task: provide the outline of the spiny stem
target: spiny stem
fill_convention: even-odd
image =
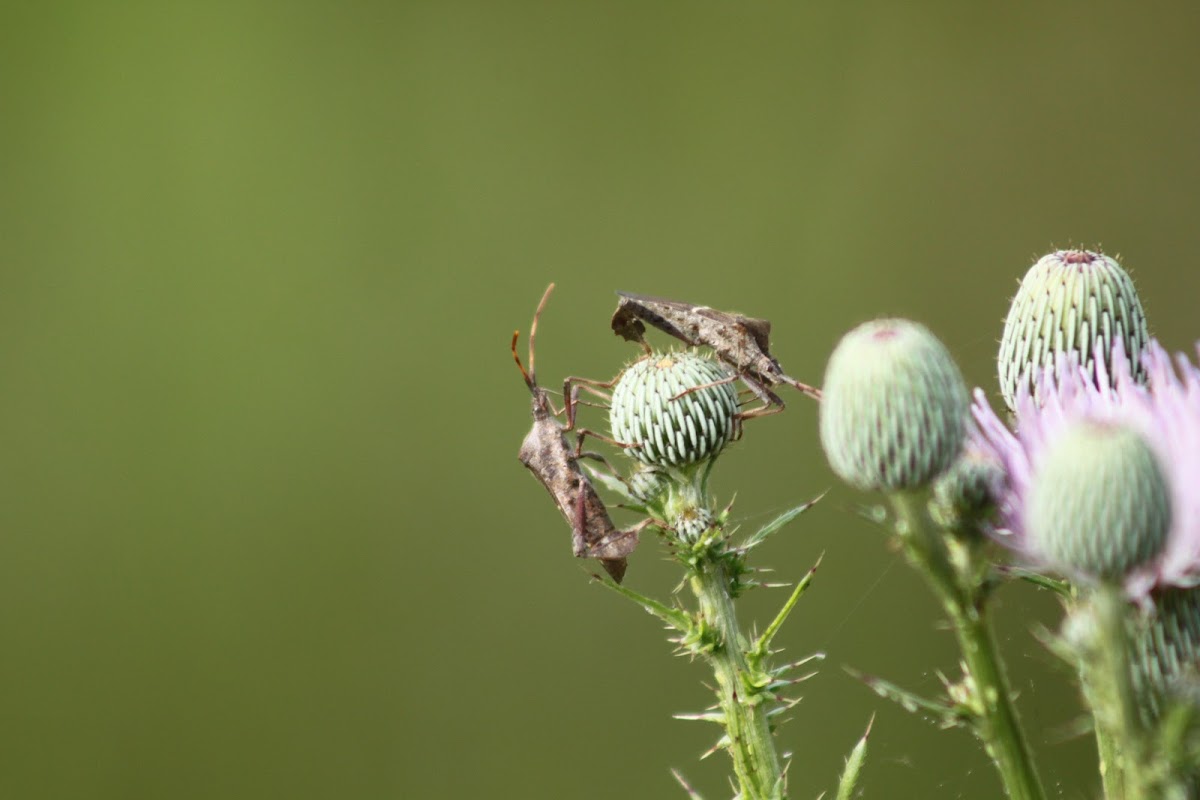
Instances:
[[[771,705],[752,695],[743,677],[749,672],[745,654],[747,642],[740,630],[729,588],[730,579],[725,567],[720,561],[707,559],[698,563],[689,583],[698,601],[701,617],[719,634],[719,641],[707,656],[714,670],[720,707],[723,713],[730,751],[742,798],[746,800],[774,800],[783,797],[783,770],[776,750],[767,715]]]
[[[1011,700],[1012,695],[985,615],[981,588],[967,570],[956,570],[949,555],[944,536],[930,525],[921,496],[898,492],[891,497],[903,528],[901,532],[909,559],[923,572],[951,619],[974,691],[979,713],[976,730],[998,769],[1009,800],[1044,800],[1045,796]]]

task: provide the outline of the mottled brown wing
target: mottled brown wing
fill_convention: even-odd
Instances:
[[[695,307],[689,304],[650,296],[623,292],[617,292],[621,299],[611,322],[614,332],[631,341],[643,342],[644,322],[693,347],[704,343],[691,332],[692,326],[687,322]]]

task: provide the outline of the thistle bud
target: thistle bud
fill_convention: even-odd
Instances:
[[[1071,574],[1115,582],[1159,556],[1166,542],[1172,514],[1168,485],[1156,455],[1137,432],[1120,425],[1087,421],[1075,424],[1049,446],[1035,472],[1027,501],[1026,524],[1032,548],[1054,565]]]
[[[1133,377],[1142,383],[1146,378],[1140,355],[1149,338],[1144,311],[1131,279],[1115,260],[1102,254],[1080,250],[1056,251],[1042,258],[1027,272],[1013,301],[1005,325],[998,361],[998,374],[1002,394],[1009,410],[1015,410],[1019,392],[1022,387],[1036,394],[1038,378],[1043,370],[1054,367],[1058,355],[1075,356],[1088,373],[1095,376],[1097,350],[1101,351],[1108,374],[1113,374],[1113,350],[1117,340],[1122,343]]]
[[[686,542],[697,542],[702,535],[716,524],[716,518],[712,512],[702,507],[689,507],[670,521],[679,539]]]
[[[926,485],[952,463],[959,453],[965,436],[969,397],[959,369],[942,343],[921,324],[901,319],[885,319],[863,324],[844,336],[830,358],[825,376],[820,414],[820,438],[833,471],[856,488],[891,491],[917,488]]]
[[[1004,473],[1000,463],[975,449],[968,449],[941,475],[934,481],[929,511],[938,524],[949,529],[964,528],[985,518],[995,508],[995,499],[1004,480]]]
[[[1200,591],[1193,589],[1178,589],[1172,588],[1155,595],[1153,614],[1133,639],[1132,670],[1136,690],[1152,720],[1157,719],[1162,712],[1164,703],[1176,699],[1195,705],[1200,691]]]
[[[639,465],[629,477],[628,482],[629,491],[634,500],[647,504],[653,504],[662,498],[667,492],[670,486],[670,480],[668,476],[663,470],[645,465]]]
[[[701,463],[716,456],[731,438],[737,412],[737,394],[725,370],[712,360],[690,352],[652,354],[628,367],[622,375],[613,393],[610,414],[612,437],[631,445],[626,452],[646,464],[661,467],[684,467]]]

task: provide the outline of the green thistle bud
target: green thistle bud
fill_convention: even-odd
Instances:
[[[1000,464],[975,450],[967,450],[933,484],[930,512],[935,521],[944,528],[953,529],[964,528],[985,518],[994,508],[994,499],[1004,480],[1004,472]]]
[[[1026,525],[1031,547],[1058,567],[1074,575],[1084,575],[1106,581],[1120,581],[1127,573],[1157,557],[1165,545],[1171,521],[1171,505],[1168,487],[1157,457],[1141,436],[1125,426],[1095,422],[1076,423],[1049,446],[1038,467],[1026,503]]]
[[[671,484],[669,477],[664,471],[654,467],[644,465],[640,465],[630,476],[628,480],[629,491],[633,498],[641,503],[652,504],[661,499],[667,492]]]
[[[1013,301],[1005,325],[998,361],[999,382],[1004,399],[1010,410],[1015,410],[1018,393],[1022,387],[1035,391],[1035,379],[1044,368],[1053,368],[1058,354],[1073,355],[1093,374],[1096,349],[1100,345],[1107,370],[1112,374],[1112,351],[1116,341],[1122,342],[1133,375],[1140,383],[1146,379],[1140,356],[1149,338],[1144,311],[1131,279],[1114,259],[1091,251],[1067,250],[1049,254],[1041,259],[1027,272]]]
[[[716,456],[732,437],[737,411],[737,393],[731,382],[716,383],[730,378],[722,367],[712,360],[690,352],[654,353],[628,367],[622,375],[613,393],[610,414],[612,437],[632,445],[626,452],[646,464],[662,467],[683,467],[701,463]]]
[[[1135,687],[1151,720],[1157,719],[1164,710],[1164,705],[1175,698],[1194,704],[1200,697],[1200,589],[1168,589],[1154,596],[1154,614],[1133,638],[1132,669]]]
[[[700,507],[688,507],[679,515],[671,521],[671,525],[680,539],[686,542],[696,542],[708,530],[716,524],[716,519],[713,513],[707,509]]]
[[[959,369],[942,343],[921,324],[901,319],[885,319],[864,324],[845,335],[830,358],[825,376],[820,414],[820,437],[833,471],[856,488],[892,491],[917,488],[928,484],[956,459],[964,441],[968,408],[968,393]]]

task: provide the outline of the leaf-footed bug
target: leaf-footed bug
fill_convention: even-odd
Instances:
[[[601,455],[582,451],[583,436],[587,434],[603,438],[589,431],[578,429],[576,447],[569,446],[566,434],[575,429],[574,409],[578,388],[569,388],[578,379],[566,379],[563,410],[554,409],[547,391],[536,383],[534,346],[538,320],[555,285],[550,283],[538,306],[529,332],[528,371],[522,364],[517,351],[519,331],[513,331],[512,354],[532,394],[531,409],[534,423],[519,449],[519,459],[545,487],[572,529],[573,552],[576,556],[598,559],[614,581],[620,582],[626,570],[626,557],[636,548],[640,531],[652,522],[646,520],[627,530],[616,529],[603,501],[588,477],[577,463],[580,458],[587,457],[607,463]],[[564,411],[568,420],[565,426],[555,418]]]
[[[785,403],[770,388],[780,384],[789,384],[814,399],[821,399],[820,390],[789,377],[769,351],[770,324],[768,320],[753,318],[678,301],[618,291],[620,301],[610,323],[613,331],[627,340],[639,343],[649,352],[644,336],[646,323],[691,346],[708,346],[719,360],[734,370],[736,378],[740,378],[764,405],[739,414],[741,420],[783,411]]]

